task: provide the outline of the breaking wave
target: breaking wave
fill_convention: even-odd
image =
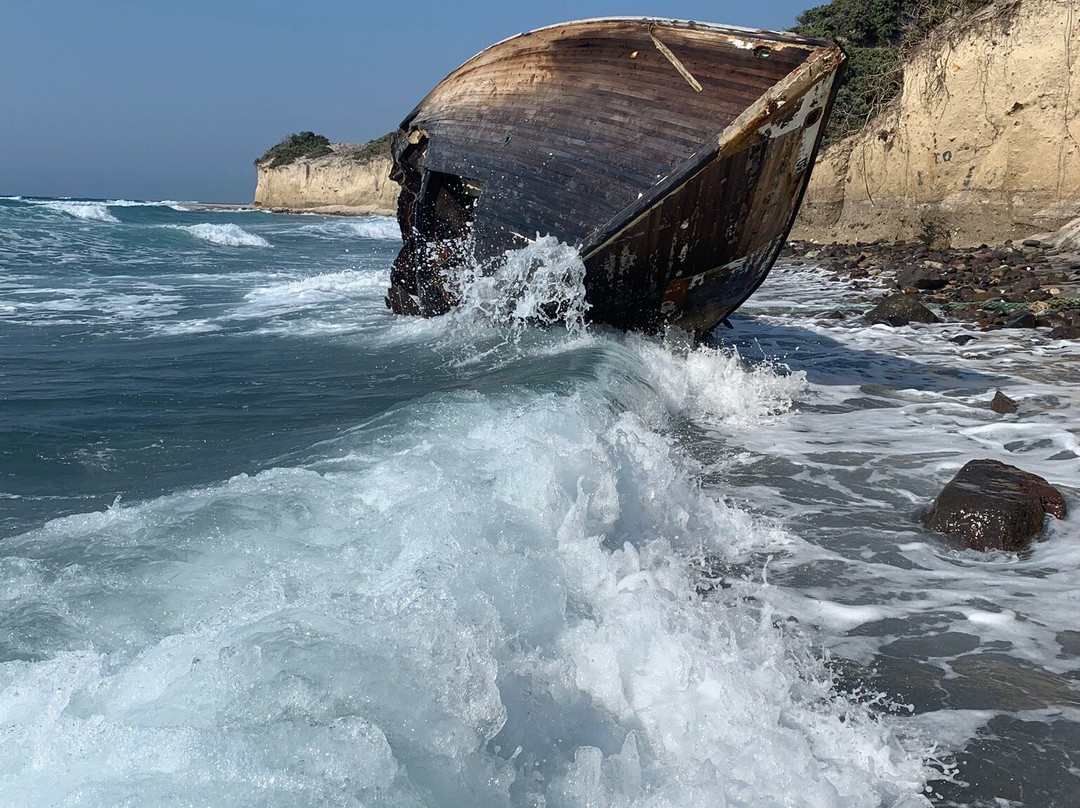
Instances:
[[[708,425],[726,424],[743,427],[757,425],[770,417],[790,410],[797,396],[805,392],[808,386],[805,372],[786,373],[775,365],[763,363],[747,368],[736,348],[716,348],[700,346],[692,350],[682,344],[662,343],[629,334],[627,339],[644,364],[653,387],[661,394],[670,409],[700,423]]]
[[[258,235],[249,232],[234,224],[217,224],[204,223],[189,226],[167,225],[173,229],[178,229],[187,232],[196,238],[221,246],[264,247],[271,247],[270,242]]]
[[[27,200],[32,204],[59,213],[65,214],[82,220],[115,223],[119,223],[118,219],[109,212],[107,204],[103,202],[57,200],[40,201],[32,200]]]
[[[189,210],[183,203],[172,200],[148,201],[118,199],[116,200],[108,200],[105,204],[110,207],[166,207],[181,212],[185,212]]]
[[[347,218],[310,224],[302,225],[301,230],[320,236],[331,238],[356,237],[367,239],[388,240],[400,241],[401,231],[396,219],[389,217],[373,217]]]
[[[750,515],[705,494],[679,448],[632,411],[615,412],[594,389],[509,399],[467,392],[435,397],[348,434],[327,459],[304,468],[281,468],[137,505],[56,520],[10,547],[5,573],[20,613],[49,615],[50,630],[84,639],[43,659],[8,662],[0,718],[10,729],[0,752],[0,789],[58,802],[77,794],[90,806],[163,801],[180,794],[211,804],[364,804],[610,806],[736,805],[829,807],[925,806],[918,793],[927,775],[920,759],[862,705],[837,694],[824,667],[768,607],[769,590],[751,574],[708,600],[696,594],[692,555],[703,550],[733,563],[745,559],[771,537]],[[62,558],[68,565],[61,576],[49,572]]]

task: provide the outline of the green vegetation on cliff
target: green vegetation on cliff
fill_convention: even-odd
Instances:
[[[309,131],[289,135],[255,160],[255,164],[263,168],[273,169],[287,166],[302,158],[315,158],[333,154],[334,150],[328,138]],[[359,163],[367,163],[381,156],[389,157],[392,132],[381,137],[359,145],[344,144],[344,148],[339,148],[339,153]]]
[[[860,128],[886,103],[898,93],[902,85],[901,58],[944,21],[988,4],[992,0],[833,0],[827,4],[808,9],[797,18],[798,24],[791,30],[804,36],[835,39],[844,47],[849,57],[826,134],[826,142],[833,142]]]
[[[363,144],[353,152],[351,156],[358,162],[368,162],[373,159],[380,156],[389,156],[390,152],[390,143],[394,134],[392,132]]]
[[[298,133],[293,133],[272,147],[254,162],[267,168],[279,168],[290,164],[301,158],[310,158],[323,156],[332,153],[329,139],[310,131],[306,131]]]

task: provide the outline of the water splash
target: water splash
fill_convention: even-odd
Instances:
[[[796,398],[809,388],[805,372],[790,373],[778,365],[766,362],[748,366],[735,346],[718,348],[651,340],[639,335],[627,335],[628,346],[640,356],[652,385],[661,395],[670,410],[707,426],[725,425],[743,427],[757,426],[772,417],[790,410]]]
[[[577,250],[552,236],[543,236],[521,249],[507,251],[493,266],[486,263],[469,265],[459,270],[453,280],[458,290],[459,303],[454,316],[466,321],[476,321],[508,328],[516,335],[530,325],[563,325],[569,333],[578,334],[585,328],[585,315],[589,306],[585,299],[585,266]]]

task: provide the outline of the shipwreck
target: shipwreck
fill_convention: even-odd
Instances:
[[[479,53],[440,82],[403,121],[392,139],[393,179],[399,183],[398,216],[404,244],[393,265],[386,305],[399,314],[444,314],[457,303],[456,270],[467,263],[489,262],[541,235],[553,235],[578,248],[586,267],[585,285],[590,319],[626,329],[652,330],[671,324],[702,336],[728,317],[762,283],[784,244],[805,189],[833,99],[844,54],[837,44],[780,33],[681,21],[633,18],[609,18],[565,23],[512,37]]]

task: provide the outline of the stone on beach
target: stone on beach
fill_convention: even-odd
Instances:
[[[968,462],[943,489],[921,520],[927,527],[957,539],[970,549],[1015,551],[1025,548],[1042,530],[1045,513],[1065,519],[1066,505],[1062,494],[1041,477],[995,460],[983,459]]]
[[[899,271],[897,275],[897,285],[902,288],[913,287],[923,290],[936,290],[944,288],[949,282],[947,277],[942,274],[943,265],[939,262],[927,262],[924,266],[907,267]]]
[[[989,406],[995,412],[1001,414],[1008,414],[1016,412],[1019,406],[1017,402],[999,390],[997,390]]]
[[[1035,328],[1039,325],[1036,316],[1028,310],[1018,310],[1008,317],[1004,324],[1004,328]]]
[[[917,295],[900,294],[887,297],[883,299],[869,312],[865,316],[866,321],[872,324],[883,323],[894,327],[908,324],[912,322],[921,323],[936,323],[940,322],[939,318],[929,309],[920,302]]]
[[[1010,242],[993,247],[983,244],[976,247],[937,249],[917,242],[886,242],[816,245],[800,242],[789,242],[786,253],[788,257],[814,259],[832,278],[854,290],[893,288],[893,295],[907,295],[939,307],[949,319],[970,322],[982,330],[997,330],[1011,320],[1011,328],[1046,328],[1051,339],[1080,340],[1080,253],[1064,253],[1046,246],[1025,246]],[[903,325],[899,315],[891,312],[878,320],[891,325]]]

